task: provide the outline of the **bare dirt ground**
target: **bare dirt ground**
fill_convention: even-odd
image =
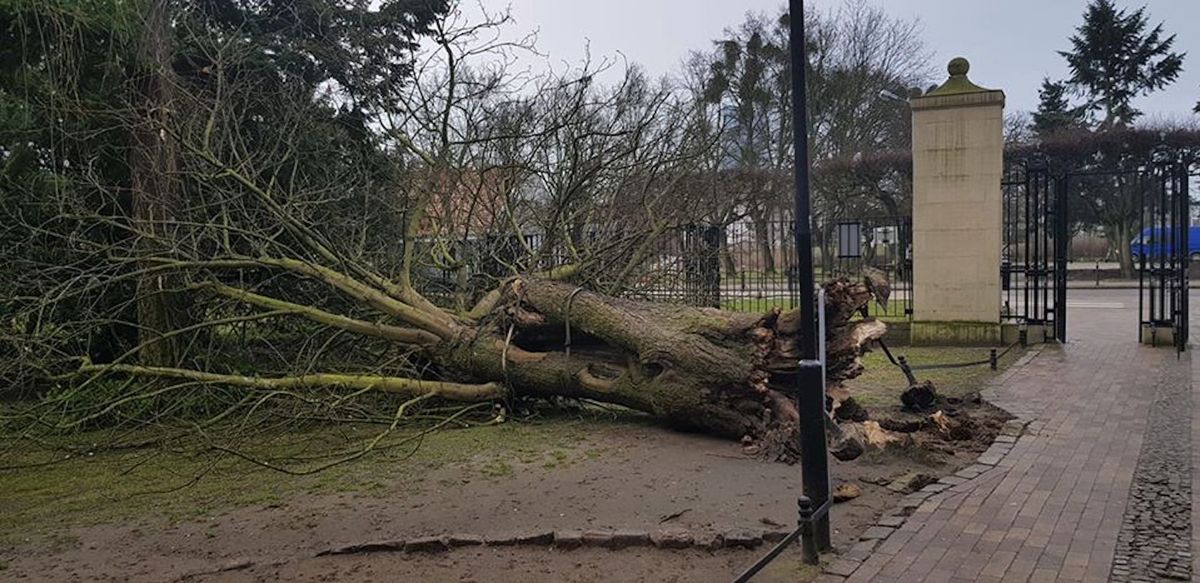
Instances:
[[[143,511],[93,525],[63,513],[51,529],[57,538],[33,538],[0,544],[0,578],[22,581],[514,581],[728,581],[767,549],[714,551],[641,548],[613,551],[595,549],[561,550],[545,547],[472,547],[435,555],[385,553],[316,558],[317,552],[349,543],[463,533],[487,537],[564,530],[629,529],[652,532],[664,527],[682,527],[698,533],[794,525],[800,485],[799,467],[748,459],[736,443],[675,432],[636,421],[592,419],[573,422],[557,444],[555,423],[548,423],[532,447],[503,448],[506,430],[491,428],[488,440],[452,463],[397,461],[394,465],[365,464],[331,491],[294,492],[283,487],[265,503],[221,505],[210,500],[191,518],[174,513],[169,518]],[[985,429],[977,440],[938,444],[935,439],[919,438],[920,447],[866,455],[852,462],[832,462],[834,484],[853,482],[862,488],[862,497],[833,507],[834,544],[845,550],[876,517],[894,505],[901,494],[876,484],[913,472],[942,476],[970,463],[991,440]],[[794,549],[779,559],[759,581],[808,580],[817,573],[801,564]],[[1004,415],[986,404],[962,409],[988,427]],[[193,491],[187,487],[159,498],[164,506],[186,506]],[[59,491],[38,504],[71,503],[73,491]],[[52,508],[21,509],[30,516],[54,516]],[[883,414],[888,407],[881,401],[871,414]],[[82,479],[72,489],[94,487]],[[0,472],[0,492],[7,475]]]

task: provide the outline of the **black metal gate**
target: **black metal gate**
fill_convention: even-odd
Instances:
[[[1139,336],[1142,342],[1157,345],[1172,345],[1181,352],[1187,349],[1189,330],[1189,267],[1191,259],[1189,230],[1191,221],[1189,169],[1187,164],[1179,161],[1166,161],[1138,171],[1134,178],[1141,213],[1138,227],[1129,249],[1139,274]]]
[[[1009,164],[1003,180],[1003,234],[1001,271],[1002,318],[1020,325],[1023,333],[1041,335],[1033,340],[1066,342],[1067,249],[1069,237],[1067,215],[1067,180],[1063,177],[1053,177],[1047,168],[1022,162]]]

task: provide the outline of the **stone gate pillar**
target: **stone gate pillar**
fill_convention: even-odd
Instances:
[[[1006,97],[1002,91],[984,89],[968,80],[969,62],[958,57],[949,63],[950,78],[940,87],[911,101],[913,124],[913,257],[914,301],[913,342],[928,344],[997,344],[1001,338],[1000,274],[1002,235],[1003,111]]]

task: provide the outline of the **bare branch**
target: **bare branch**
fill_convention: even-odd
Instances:
[[[144,377],[169,378],[234,386],[260,390],[276,390],[306,387],[311,388],[365,389],[418,396],[427,395],[451,400],[468,402],[492,400],[504,397],[503,387],[498,383],[488,383],[475,385],[394,377],[324,373],[287,377],[268,378],[220,374],[184,369],[130,365],[84,365],[75,374],[119,373]]]

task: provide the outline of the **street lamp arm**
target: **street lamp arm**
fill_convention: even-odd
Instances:
[[[907,103],[910,100],[901,96],[896,93],[886,89],[880,89],[878,96],[882,99],[888,101]]]

